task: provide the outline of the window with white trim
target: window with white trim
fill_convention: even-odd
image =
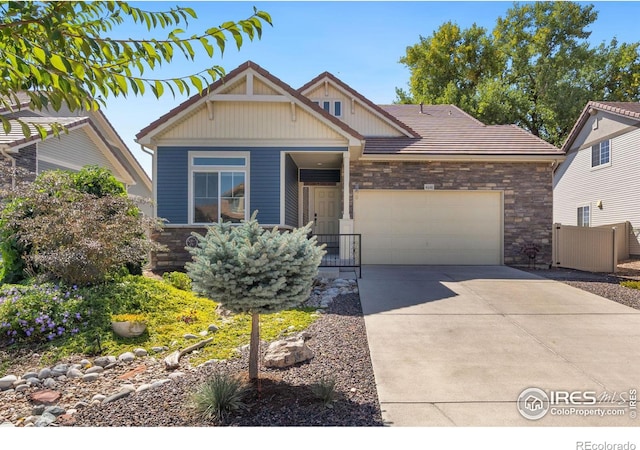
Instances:
[[[606,140],[592,146],[592,158],[591,167],[596,167],[608,164],[610,163],[610,140]]]
[[[249,154],[242,152],[227,153],[221,152],[190,152],[190,223],[201,224],[225,222],[239,223],[243,220],[247,220],[247,193],[248,166]]]
[[[578,226],[589,227],[590,225],[590,206],[582,206],[577,208],[577,224]]]
[[[329,113],[337,117],[342,117],[342,101],[338,100],[326,100],[312,100],[319,106]]]

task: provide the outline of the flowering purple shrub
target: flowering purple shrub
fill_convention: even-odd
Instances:
[[[83,298],[77,286],[68,289],[52,284],[44,284],[29,286],[6,286],[0,289],[0,347],[17,343],[39,343],[48,342],[60,337],[77,334],[88,325],[91,310],[83,311]]]

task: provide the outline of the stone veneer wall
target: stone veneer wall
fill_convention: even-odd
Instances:
[[[433,184],[436,190],[499,190],[504,192],[504,263],[508,265],[525,265],[530,262],[521,250],[524,245],[532,243],[540,247],[536,263],[550,264],[552,259],[552,168],[550,163],[435,162],[379,161],[352,161],[350,168],[351,186],[358,184],[360,189],[395,189],[422,190],[425,184]],[[351,212],[353,215],[353,192],[351,192]],[[352,216],[357,223],[358,218]]]
[[[35,179],[37,167],[37,146],[35,143],[28,146],[19,149],[17,155],[13,155],[16,161],[16,166],[29,172],[29,174],[27,177],[27,181],[31,181]]]
[[[151,254],[150,263],[152,269],[159,271],[172,271],[174,270],[183,271],[185,263],[192,260],[191,255],[186,249],[187,243],[187,239],[195,232],[203,236],[207,233],[206,227],[188,226],[182,227],[166,227],[160,232],[152,233],[152,239],[157,242],[167,247],[167,251],[161,252],[155,252]],[[287,231],[290,227],[283,226],[278,228],[283,232]]]
[[[154,233],[152,237],[155,241],[167,247],[167,251],[163,252],[156,252],[151,254],[151,267],[155,270],[169,271],[172,270],[183,270],[186,262],[191,260],[191,254],[185,249],[187,240],[193,231],[202,235],[206,235],[206,228],[202,227],[168,227],[159,232]]]

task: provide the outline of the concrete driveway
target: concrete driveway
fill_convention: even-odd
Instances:
[[[358,283],[379,399],[385,422],[393,426],[640,426],[632,398],[640,388],[640,311],[625,306],[567,285],[504,266],[365,266]],[[543,416],[535,420],[522,416],[518,404],[527,417]],[[537,388],[526,393],[518,403],[518,397],[529,388]]]

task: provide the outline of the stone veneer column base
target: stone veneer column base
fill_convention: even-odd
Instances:
[[[187,245],[187,241],[192,235],[192,231],[204,236],[207,231],[205,227],[168,227],[152,235],[153,240],[167,247],[167,250],[162,252],[154,252],[151,256],[151,266],[153,270],[170,271],[175,270],[182,271],[186,262],[191,261],[191,255],[186,249]]]

